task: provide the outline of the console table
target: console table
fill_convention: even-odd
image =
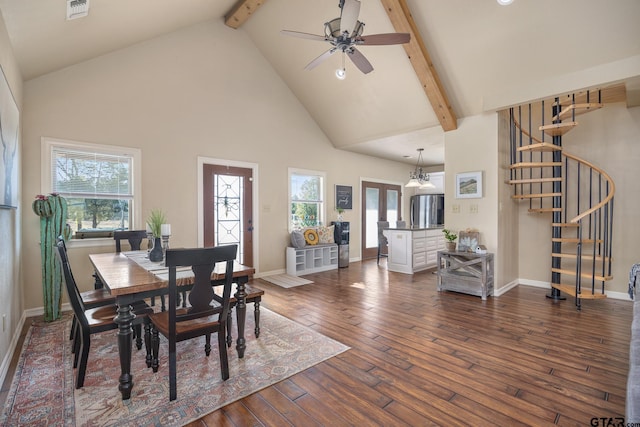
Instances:
[[[438,283],[437,287],[438,291],[448,290],[481,296],[482,300],[486,300],[488,295],[493,295],[494,279],[493,253],[480,254],[465,252],[438,251],[437,269],[438,277]]]

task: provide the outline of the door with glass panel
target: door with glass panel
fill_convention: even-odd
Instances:
[[[252,169],[209,164],[204,164],[203,170],[204,246],[208,247],[234,244],[238,244],[238,260],[241,264],[253,267],[253,256],[252,233],[253,229],[252,208]]]
[[[378,234],[377,221],[389,221],[391,226],[395,226],[395,221],[401,220],[401,186],[397,185],[369,182],[362,183],[362,248],[362,259],[373,258],[377,257],[378,241]]]

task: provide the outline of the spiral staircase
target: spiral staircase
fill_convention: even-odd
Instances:
[[[565,299],[562,293],[574,296],[577,309],[581,310],[581,299],[606,298],[605,284],[612,279],[612,231],[615,184],[607,173],[590,162],[563,151],[562,142],[564,136],[578,125],[576,116],[604,107],[602,90],[578,93],[556,98],[550,101],[510,108],[510,178],[508,182],[514,189],[512,199],[528,204],[528,213],[551,215],[551,285],[552,289],[548,297],[558,300]]]

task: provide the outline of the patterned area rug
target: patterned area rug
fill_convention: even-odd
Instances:
[[[261,279],[284,288],[290,288],[294,287],[313,283],[313,281],[305,279],[301,277],[293,276],[285,274],[280,274],[278,275],[274,275],[263,277]]]
[[[160,347],[160,370],[155,374],[145,366],[143,350],[135,351],[132,360],[134,387],[131,399],[122,402],[118,389],[119,363],[115,330],[93,335],[84,388],[74,391],[74,374],[69,340],[70,316],[66,315],[62,320],[50,323],[34,323],[27,334],[14,379],[0,421],[1,425],[92,426],[180,426],[201,417],[219,408],[297,373],[348,349],[348,347],[262,307],[260,338],[255,339],[253,316],[248,315],[246,328],[247,350],[243,359],[238,359],[235,344],[229,349],[230,379],[222,382],[215,346],[209,358],[204,356],[204,338],[178,343],[178,400],[169,403],[168,358],[168,343],[163,340]]]

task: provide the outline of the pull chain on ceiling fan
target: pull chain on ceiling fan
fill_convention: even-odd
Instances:
[[[341,51],[343,55],[343,67],[335,73],[340,78],[344,78],[346,71],[344,64],[344,56],[348,57],[360,71],[366,74],[373,71],[373,67],[363,54],[355,47],[359,45],[384,45],[403,44],[410,41],[410,35],[406,33],[395,33],[375,34],[366,36],[362,35],[365,24],[358,20],[360,8],[360,0],[340,0],[341,13],[339,17],[325,23],[325,36],[286,30],[280,32],[285,35],[319,41],[329,42],[332,47],[313,60],[304,69],[311,70],[330,57],[337,51]]]

